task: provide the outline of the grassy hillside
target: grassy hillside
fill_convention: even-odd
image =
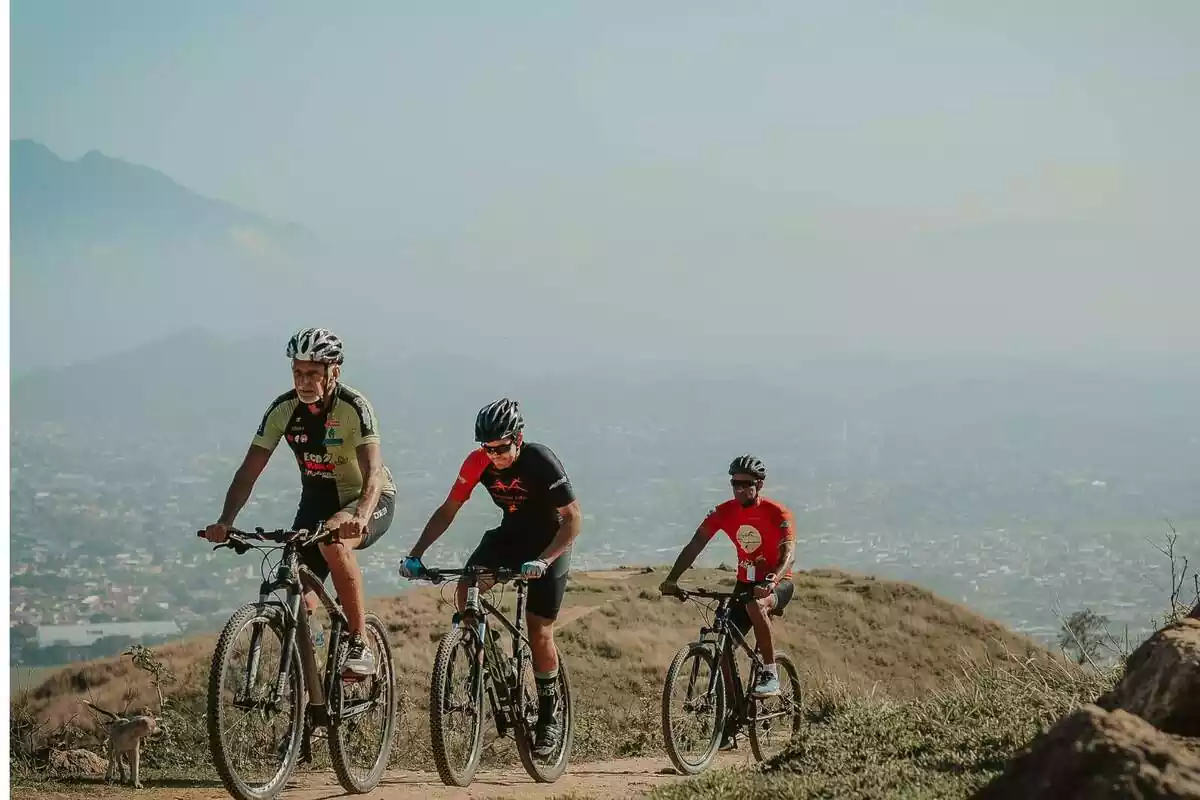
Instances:
[[[993,663],[996,675],[1018,675],[1023,669],[1008,653],[1043,664],[1063,663],[1030,640],[916,586],[824,570],[797,574],[797,590],[784,618],[776,620],[777,641],[799,665],[815,715],[834,713],[836,739],[855,734],[852,697],[871,697],[896,709],[908,701],[926,703],[961,680],[963,662]],[[569,589],[560,623],[559,643],[573,674],[578,716],[575,757],[580,760],[663,753],[658,716],[662,682],[673,652],[696,635],[705,617],[698,605],[661,598],[656,589],[666,570],[629,569],[576,575]],[[393,762],[408,766],[429,764],[426,708],[429,673],[437,641],[450,624],[452,588],[422,587],[401,596],[371,599],[370,605],[389,625],[403,698]],[[45,722],[47,730],[90,722],[78,701],[85,697],[109,709],[158,705],[145,673],[134,669],[129,659],[111,658],[65,668],[16,701],[23,712]],[[182,741],[202,731],[202,698],[215,636],[207,636],[163,646],[156,651],[177,676],[164,690],[180,714],[200,715],[200,724],[175,724],[171,753],[185,748],[198,755],[191,765],[171,762],[164,742],[153,760],[163,772],[208,770],[204,740]],[[684,577],[684,585],[716,587],[733,585],[731,571],[693,570]],[[506,761],[513,756],[507,740],[489,751],[489,761]],[[943,712],[928,706],[926,719],[932,722]],[[510,608],[513,594],[509,589],[504,605]]]

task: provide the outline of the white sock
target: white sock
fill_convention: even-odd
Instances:
[[[763,671],[777,678],[777,665],[773,662],[764,665]]]

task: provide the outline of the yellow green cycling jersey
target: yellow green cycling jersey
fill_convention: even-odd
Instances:
[[[285,439],[295,455],[301,474],[302,490],[300,505],[303,515],[326,518],[358,498],[362,493],[364,481],[357,454],[359,445],[379,442],[378,422],[371,404],[361,393],[339,382],[335,389],[331,406],[326,410],[319,404],[304,404],[294,389],[277,397],[266,410],[251,444],[273,452],[281,439]],[[390,471],[385,464],[383,494],[395,495],[395,486]]]

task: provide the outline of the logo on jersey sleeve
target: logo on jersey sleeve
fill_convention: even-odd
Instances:
[[[762,545],[762,535],[753,525],[743,524],[738,530],[735,535],[736,540],[744,552],[749,553],[753,553],[760,549]]]

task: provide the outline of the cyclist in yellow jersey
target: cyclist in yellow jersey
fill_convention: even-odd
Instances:
[[[292,529],[314,530],[319,522],[336,531],[335,538],[301,551],[302,561],[322,580],[329,574],[348,618],[350,638],[341,674],[348,676],[367,676],[375,673],[375,659],[364,638],[365,607],[361,573],[354,552],[370,546],[386,532],[394,516],[395,485],[381,455],[378,425],[372,406],[363,395],[340,381],[343,352],[342,340],[325,328],[303,328],[291,337],[286,351],[292,362],[293,389],[277,397],[267,409],[246,454],[229,487],[220,518],[205,530],[208,541],[223,542],[280,439],[286,440],[294,454],[301,473],[302,493]],[[304,596],[309,609],[314,611],[319,600],[310,591]]]

